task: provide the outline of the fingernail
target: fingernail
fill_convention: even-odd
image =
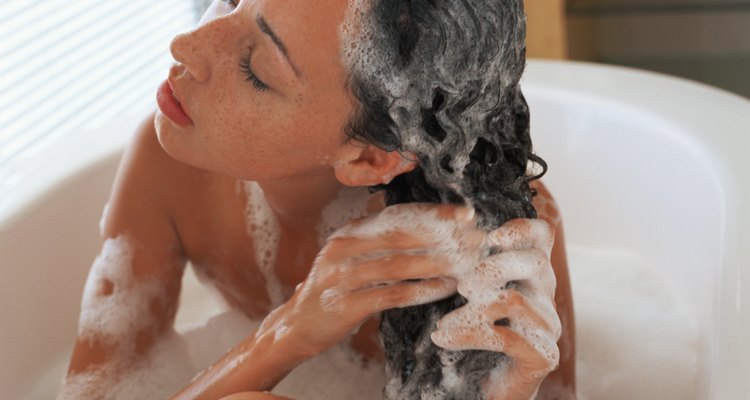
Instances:
[[[435,331],[431,333],[431,339],[434,344],[439,346],[442,344],[443,344],[441,339],[442,339],[440,334],[438,332],[440,331]]]
[[[457,208],[455,214],[456,217],[459,221],[468,222],[472,221],[474,217],[475,213],[475,211],[473,207],[469,207],[463,206]]]

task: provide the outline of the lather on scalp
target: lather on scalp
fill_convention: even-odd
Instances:
[[[372,190],[386,190],[388,204],[412,202],[431,202],[464,203],[476,208],[481,228],[491,230],[514,218],[536,218],[528,181],[539,177],[526,175],[529,160],[546,167],[543,160],[533,154],[529,132],[529,111],[518,84],[525,66],[525,21],[522,0],[353,0],[342,28],[342,45],[351,88],[359,103],[347,126],[347,135],[392,150],[415,153],[419,166],[414,170]],[[480,383],[491,371],[504,364],[505,354],[482,351],[449,352],[434,345],[429,338],[441,316],[467,302],[459,294],[451,298],[424,306],[385,311],[382,317],[381,332],[385,348],[388,378],[386,399],[481,399]],[[446,379],[447,367],[458,372],[460,379]]]

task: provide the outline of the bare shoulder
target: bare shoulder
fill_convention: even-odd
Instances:
[[[244,182],[236,178],[194,167],[172,158],[161,146],[153,122],[153,117],[148,117],[136,133],[122,160],[113,192],[110,209],[115,212],[114,220],[120,228],[136,232],[139,238],[153,244],[160,244],[156,250],[164,257],[182,257],[200,269],[211,268],[213,274],[225,274],[227,265],[243,265],[253,268],[252,238],[248,236],[246,224],[247,195]],[[173,254],[165,254],[163,249],[172,249]]]
[[[159,144],[153,123],[153,114],[142,122],[126,150],[120,163],[110,197],[108,211],[105,221],[103,234],[105,238],[127,235],[138,244],[148,247],[147,253],[160,262],[177,263],[182,259],[178,236],[174,228],[174,191],[184,181],[187,168],[167,155]]]
[[[559,230],[562,224],[562,219],[559,207],[552,194],[544,183],[541,180],[531,181],[530,186],[536,193],[532,201],[534,206],[537,211],[539,218],[544,220],[554,226]]]

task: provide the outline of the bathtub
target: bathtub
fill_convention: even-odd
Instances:
[[[649,261],[656,273],[667,281],[690,314],[698,336],[697,399],[745,400],[750,394],[750,354],[743,342],[750,334],[750,162],[745,153],[750,151],[750,101],[719,90],[684,80],[636,70],[580,63],[530,61],[522,84],[531,107],[534,148],[552,167],[545,179],[563,209],[569,246],[635,254]],[[79,302],[86,273],[98,250],[98,222],[124,145],[142,116],[123,116],[107,125],[80,132],[65,144],[16,163],[0,182],[0,302],[2,313],[0,328],[0,398],[51,398],[56,389],[74,338]],[[189,323],[216,311],[220,307],[203,301],[205,294],[194,281],[188,281],[182,294],[185,305],[178,316],[178,323]]]

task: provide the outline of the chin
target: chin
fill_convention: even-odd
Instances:
[[[155,115],[155,128],[158,141],[164,151],[173,158],[176,158],[173,150],[174,146],[174,137],[173,139],[174,132],[171,132],[174,128],[172,123],[158,110]]]
[[[200,168],[203,168],[199,165],[196,165],[195,158],[190,150],[186,145],[185,140],[181,140],[179,136],[184,136],[185,133],[177,132],[180,128],[177,126],[159,111],[157,111],[155,117],[155,128],[158,141],[165,153],[174,159],[183,163]]]

